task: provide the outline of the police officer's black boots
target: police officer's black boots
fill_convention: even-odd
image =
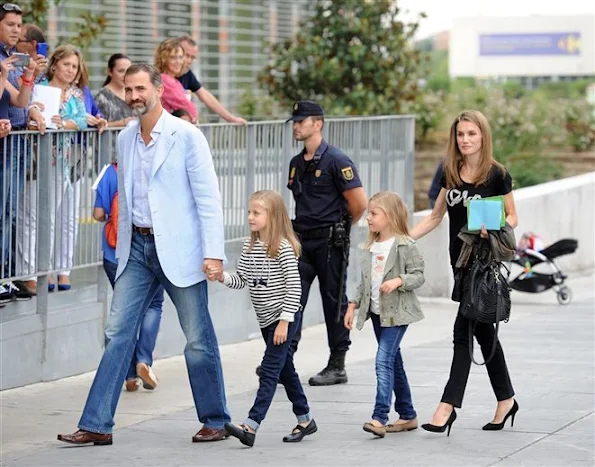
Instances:
[[[340,384],[344,384],[348,382],[348,378],[345,369],[345,359],[346,353],[341,353],[331,354],[327,366],[316,375],[309,379],[309,385],[314,386],[322,386]]]

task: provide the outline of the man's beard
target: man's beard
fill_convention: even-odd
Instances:
[[[306,138],[307,140],[307,136],[305,136],[302,134],[296,135],[294,132],[294,138],[295,140],[300,142],[305,140]]]
[[[154,108],[157,102],[156,103],[156,98],[152,98],[151,100],[147,102],[144,106],[136,107],[132,107],[134,106],[130,105],[132,112],[132,114],[136,117],[140,117],[144,115]]]

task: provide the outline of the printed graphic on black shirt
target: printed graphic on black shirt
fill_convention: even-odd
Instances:
[[[458,238],[458,234],[463,227],[467,224],[467,205],[470,200],[488,197],[508,194],[512,189],[512,180],[510,175],[507,170],[503,175],[498,167],[494,166],[486,183],[478,186],[464,182],[462,186],[448,189],[446,193],[446,201],[449,218],[449,239],[451,264],[454,265],[458,258],[462,245],[462,241]],[[446,188],[446,178],[444,174],[441,180],[441,186]]]

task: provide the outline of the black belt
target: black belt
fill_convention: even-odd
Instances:
[[[315,239],[330,238],[332,235],[332,227],[331,226],[322,228],[315,229],[311,229],[300,232],[296,232],[301,240]]]
[[[139,227],[135,225],[133,225],[133,231],[145,236],[150,235],[154,235],[154,231],[153,228],[147,227]]]

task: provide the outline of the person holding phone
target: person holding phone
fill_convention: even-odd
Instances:
[[[33,84],[28,83],[33,80],[33,76],[35,67],[35,62],[30,62],[26,68],[21,81],[21,87],[18,89],[12,85],[8,79],[11,72],[14,71],[18,62],[18,57],[13,54],[6,59],[0,62],[0,117],[2,125],[0,129],[0,137],[5,138],[12,128],[9,117],[10,115],[9,109],[11,105],[22,110],[27,107],[32,94]],[[15,298],[18,300],[23,299],[27,299],[36,294],[36,285],[35,281],[15,281],[3,295],[0,292],[0,301],[10,301]],[[19,186],[28,186],[31,182],[31,177],[27,175],[23,176],[19,177]],[[22,256],[23,252],[17,248],[15,250],[17,260],[16,265],[23,265],[19,260]],[[28,270],[21,270],[17,267],[14,273],[21,274],[27,274]],[[26,168],[28,164],[21,160],[21,164],[20,171]],[[22,243],[22,239],[19,235],[17,238],[17,243]],[[22,220],[19,220],[17,224],[21,226],[25,225]],[[35,220],[27,219],[25,221],[27,225]],[[8,140],[9,145],[13,140]],[[14,185],[15,179],[12,186],[18,186]],[[20,159],[24,159],[22,155]]]
[[[42,43],[37,44],[37,54],[43,56],[43,57],[47,57],[47,43],[44,42]]]
[[[4,161],[0,168],[0,193],[4,193],[0,202],[0,236],[1,240],[0,277],[8,277],[16,273],[14,260],[9,268],[8,260],[14,248],[9,232],[16,228],[16,202],[24,184],[22,179],[26,173],[24,169],[30,152],[25,138],[18,134],[10,137],[5,144],[0,145],[0,159]],[[18,4],[1,2],[0,7],[0,44],[0,62],[4,61],[17,51],[16,47],[19,40],[22,26],[22,10]],[[35,67],[16,67],[13,62],[8,62],[3,73],[6,77],[6,82],[19,92],[30,93],[34,82]],[[21,107],[10,98],[8,109],[8,118],[12,132],[26,129],[27,115],[28,111],[27,106]],[[0,303],[15,299],[32,297],[25,291],[21,291],[11,282],[0,283]],[[39,113],[34,118],[41,132],[45,129],[45,123]]]
[[[36,82],[42,80],[47,70],[48,58],[48,49],[45,36],[41,28],[34,24],[23,24],[18,42],[16,48],[18,52],[29,55],[36,64],[34,75]]]

